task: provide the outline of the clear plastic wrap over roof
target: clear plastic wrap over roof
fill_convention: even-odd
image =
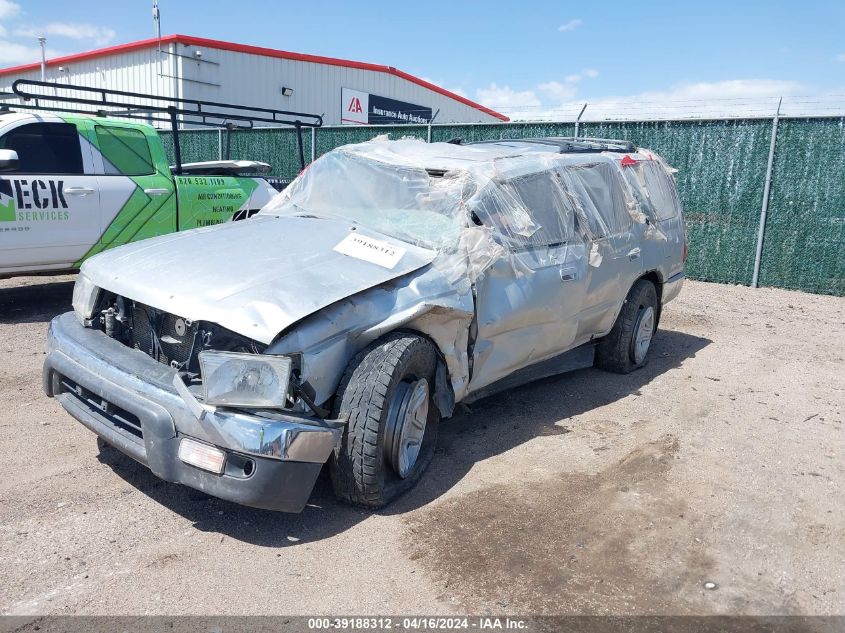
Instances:
[[[381,233],[438,252],[434,265],[447,272],[451,282],[472,281],[495,260],[522,251],[556,248],[566,244],[583,243],[590,254],[590,265],[599,266],[602,260],[597,243],[609,235],[625,234],[636,224],[647,224],[647,217],[661,217],[658,208],[677,203],[673,188],[662,179],[671,178],[664,163],[643,150],[631,154],[645,164],[629,171],[620,165],[620,153],[562,154],[535,143],[513,141],[470,145],[428,143],[415,139],[390,140],[379,138],[372,141],[338,148],[317,159],[260,213],[306,215],[347,220]],[[648,227],[646,237],[661,238],[658,230]]]

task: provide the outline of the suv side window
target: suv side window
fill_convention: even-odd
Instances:
[[[140,131],[129,128],[96,125],[95,130],[98,144],[104,160],[105,175],[121,175],[134,176],[151,175],[155,173],[155,168],[146,136]]]
[[[19,164],[16,173],[54,175],[84,175],[82,155],[78,132],[74,124],[68,123],[39,122],[21,125],[0,138],[0,148],[18,152]]]
[[[546,171],[512,178],[500,184],[492,191],[487,193],[473,211],[482,224],[492,227],[501,240],[514,249],[536,246],[555,246],[572,240],[574,235],[574,210],[554,172]]]
[[[565,172],[571,177],[574,193],[579,199],[586,213],[590,230],[596,238],[622,233],[630,229],[632,223],[621,182],[615,168],[609,163],[600,162],[580,165],[566,165]]]
[[[657,161],[637,161],[636,164],[623,167],[623,172],[644,212],[654,220],[666,220],[676,217],[680,208],[680,204],[672,177],[668,174],[663,166]]]

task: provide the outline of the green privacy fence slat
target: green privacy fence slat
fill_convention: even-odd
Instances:
[[[193,130],[180,132],[180,146],[183,163],[217,160],[218,156],[218,131],[214,128],[204,130]],[[171,165],[175,163],[172,136],[171,132],[160,132],[160,136]]]
[[[513,124],[473,125],[445,125],[432,127],[432,142],[443,142],[458,138],[465,142],[491,140],[497,140],[507,138],[523,138],[547,136],[573,136],[575,132],[575,123],[511,123]]]
[[[688,248],[687,275],[693,278],[728,283],[751,284],[759,219],[772,124],[766,120],[738,121],[586,123],[581,126],[583,136],[591,136],[630,139],[640,146],[654,150],[679,172],[675,174],[681,199],[685,209],[688,233]]]
[[[398,126],[389,126],[367,127],[361,126],[327,127],[316,129],[317,157],[340,146],[353,143],[365,142],[383,134],[389,134],[389,138],[394,140],[406,137],[412,137],[427,140],[427,126],[396,125]]]
[[[296,134],[293,128],[259,128],[252,130],[233,130],[230,139],[230,159],[254,160],[269,163],[272,167],[271,175],[283,178],[294,178],[301,170],[297,147]],[[183,162],[194,162],[217,160],[219,156],[225,156],[227,134],[225,130],[193,130],[181,130],[179,134]],[[162,132],[161,137],[171,162],[174,161],[172,135],[168,132]],[[303,142],[306,163],[310,161],[311,151],[311,137],[310,130],[303,130]],[[222,148],[218,147],[222,139]]]
[[[761,285],[800,289],[818,293],[845,295],[845,118],[815,120],[782,120],[779,125],[769,207],[760,275]]]
[[[260,129],[231,132],[230,159],[255,160],[268,163],[272,166],[271,174],[276,177],[287,178],[294,178],[302,169],[299,157],[296,131],[292,128],[284,128]],[[310,162],[311,152],[311,134],[310,129],[303,129],[302,133],[305,163]],[[226,135],[224,131],[223,136],[224,149],[226,141]]]
[[[719,121],[593,122],[581,123],[579,135],[629,139],[640,146],[655,150],[678,170],[676,177],[688,224],[688,277],[726,283],[751,284],[768,154],[772,127],[772,120],[727,120]],[[759,284],[845,296],[845,118],[828,119],[781,120],[778,133],[767,224]],[[257,129],[233,132],[231,157],[269,162],[276,177],[291,178],[300,170],[294,129]],[[464,142],[545,136],[574,136],[575,123],[513,123],[476,125],[432,125],[432,142],[461,138]],[[409,136],[425,140],[429,134],[426,126],[326,127],[315,130],[317,157],[343,144],[362,142],[387,133],[393,139]],[[218,158],[218,132],[214,130],[186,130],[180,134],[184,162],[211,160]],[[306,163],[311,157],[311,131],[303,130]],[[172,142],[168,133],[161,134],[172,161]]]

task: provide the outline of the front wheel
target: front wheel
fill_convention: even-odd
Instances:
[[[382,507],[412,487],[419,479],[434,455],[439,414],[432,397],[437,357],[433,345],[426,339],[413,334],[398,332],[387,335],[357,355],[350,364],[339,386],[334,409],[335,416],[348,419],[340,445],[336,449],[330,463],[330,470],[335,494],[344,501],[373,508]]]
[[[596,349],[595,365],[599,368],[617,373],[628,373],[645,365],[652,339],[657,327],[658,309],[658,299],[654,284],[649,281],[640,279],[633,286],[627,296],[611,332],[600,341]]]

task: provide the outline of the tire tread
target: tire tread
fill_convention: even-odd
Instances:
[[[371,508],[382,507],[394,498],[384,483],[386,465],[382,453],[381,442],[387,405],[397,371],[410,362],[415,355],[424,354],[426,364],[434,368],[435,356],[431,343],[419,336],[402,332],[393,332],[358,353],[351,361],[339,384],[334,413],[336,417],[348,417],[347,427],[340,445],[336,450],[331,465],[332,483],[337,496],[346,502]]]
[[[600,340],[596,348],[595,366],[606,371],[623,374],[628,373],[646,364],[647,356],[641,364],[636,364],[631,357],[629,351],[638,312],[641,305],[653,307],[657,312],[657,292],[653,283],[645,279],[639,279],[632,287],[625,300],[610,333]]]

